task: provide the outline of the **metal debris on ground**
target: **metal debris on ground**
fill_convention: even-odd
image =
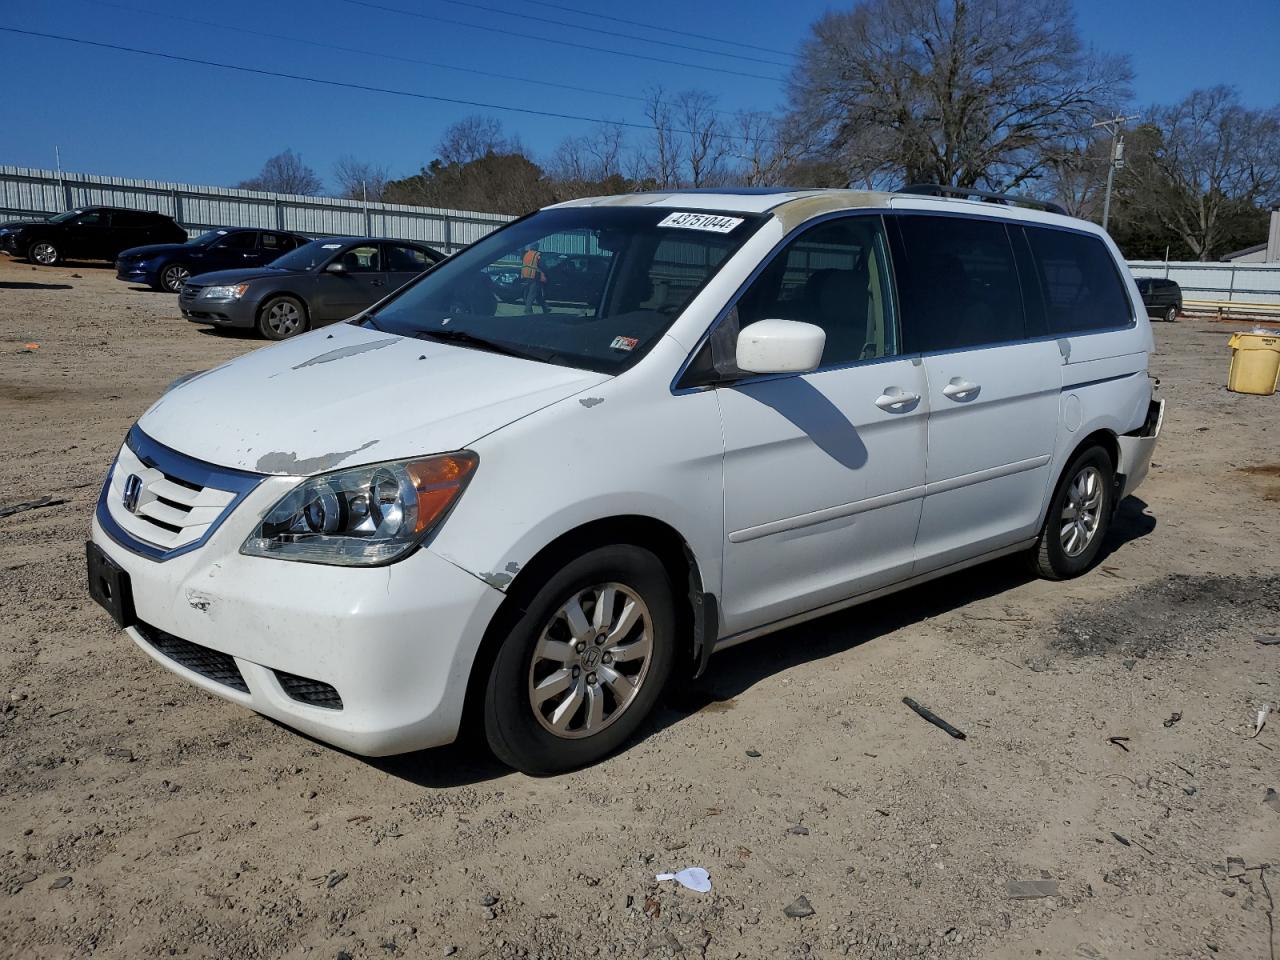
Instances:
[[[784,915],[791,918],[805,918],[814,915],[816,912],[808,900],[806,896],[802,895],[783,909]]]
[[[1169,718],[1162,722],[1165,728],[1169,728],[1182,719],[1182,714],[1176,711],[1171,714]]]
[[[68,501],[64,499],[56,498],[50,496],[37,500],[18,503],[8,506],[0,507],[0,518],[24,512],[64,504]]]
[[[1130,752],[1126,744],[1131,738],[1124,736],[1114,736],[1108,738],[1108,743],[1110,743],[1121,748],[1124,752]]]
[[[711,883],[708,872],[704,868],[695,866],[683,869],[674,873],[661,873],[656,875],[655,880],[660,881],[674,880],[682,886],[696,892],[704,893],[711,891]]]
[[[1246,871],[1244,858],[1236,857],[1227,857],[1226,862],[1227,872],[1227,876],[1231,878],[1236,878],[1244,875]]]
[[[1036,880],[1009,880],[1006,884],[1006,894],[1009,899],[1031,899],[1057,896],[1059,881],[1051,879],[1038,879]]]
[[[941,729],[956,739],[963,740],[967,739],[966,734],[938,716],[909,697],[903,697],[902,702],[925,720]]]
[[[1280,645],[1280,635],[1259,635],[1255,637],[1255,642],[1261,645],[1265,646]]]
[[[1262,708],[1258,710],[1255,722],[1255,728],[1249,739],[1255,738],[1259,735],[1266,723],[1267,718],[1272,709],[1271,704],[1267,703]]]

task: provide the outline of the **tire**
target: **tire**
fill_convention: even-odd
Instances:
[[[257,329],[263,337],[276,341],[283,340],[305,331],[309,325],[306,309],[302,302],[291,296],[282,295],[269,298],[263,303],[257,314]]]
[[[190,276],[190,270],[185,264],[176,263],[165,266],[161,272],[158,285],[155,289],[173,293],[180,292],[182,285]]]
[[[63,259],[61,253],[54,244],[48,241],[37,241],[28,248],[27,258],[30,262],[44,266],[55,266]]]
[[[1163,318],[1164,322],[1171,323],[1176,322],[1178,314],[1178,309],[1176,305],[1172,305],[1167,308],[1163,314]]]
[[[1091,446],[1078,453],[1069,464],[1058,483],[1043,526],[1030,556],[1032,571],[1044,579],[1059,580],[1074,578],[1086,572],[1093,564],[1108,533],[1115,505],[1114,469],[1110,457],[1101,447]],[[1080,506],[1083,501],[1087,511],[1082,516]],[[1068,522],[1072,517],[1079,518],[1073,523]]]
[[[675,595],[665,567],[653,553],[632,545],[619,545],[593,549],[564,565],[532,591],[493,660],[484,693],[483,724],[487,742],[497,759],[529,775],[549,775],[597,762],[625,743],[649,714],[670,677],[676,645]],[[609,615],[597,621],[600,596],[613,597]],[[576,618],[577,630],[569,625]]]

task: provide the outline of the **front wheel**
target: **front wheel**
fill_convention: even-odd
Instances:
[[[546,775],[580,767],[605,757],[631,737],[654,706],[669,677],[674,659],[676,620],[672,586],[664,566],[654,554],[636,546],[620,545],[595,549],[566,564],[534,591],[494,659],[485,692],[484,729],[490,748],[500,760],[530,775]]]
[[[160,276],[160,288],[167,292],[176,293],[180,292],[182,286],[190,276],[190,270],[183,264],[170,264],[163,269]]]
[[[1094,446],[1081,452],[1071,461],[1059,482],[1037,542],[1031,554],[1033,571],[1045,579],[1058,580],[1073,578],[1086,572],[1096,559],[1110,526],[1115,497],[1114,470],[1110,457],[1102,448]]]
[[[28,259],[32,262],[45,266],[54,266],[62,259],[61,253],[52,243],[45,241],[33,243],[28,251]]]
[[[1177,320],[1178,310],[1176,306],[1172,305],[1166,309],[1163,315],[1164,322],[1171,323],[1175,322]]]
[[[305,330],[307,323],[305,309],[300,301],[288,296],[279,296],[268,299],[259,310],[257,324],[259,332],[269,340],[284,340]]]

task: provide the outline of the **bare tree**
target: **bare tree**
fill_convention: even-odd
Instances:
[[[453,124],[446,129],[437,147],[437,151],[440,161],[445,164],[466,164],[491,154],[500,155],[523,152],[518,141],[507,136],[500,120],[491,116],[471,115]]]
[[[1111,143],[1109,136],[1096,136],[1091,134],[1080,137],[1077,142],[1046,154],[1041,193],[1048,199],[1056,201],[1072,216],[1090,219],[1099,219],[1101,215]]]
[[[1125,58],[1097,56],[1082,46],[1070,4],[1057,0],[866,0],[849,11],[826,13],[814,26],[789,84],[792,119],[815,136],[823,154],[841,163],[852,180],[895,185],[904,180],[1010,189],[1040,174],[1053,151],[1126,95],[1131,74]]]
[[[595,183],[622,176],[625,148],[625,135],[622,127],[615,123],[596,124],[587,134],[568,137],[561,141],[552,156],[549,166],[551,175],[556,179],[568,183]]]
[[[381,200],[390,177],[386,167],[366,161],[361,161],[350,155],[343,155],[334,165],[333,178],[338,188],[338,195],[347,199],[377,201]]]
[[[813,170],[806,168],[805,159],[813,153],[812,144],[804,139],[801,131],[786,119],[761,111],[740,111],[734,118],[732,132],[726,135],[728,158],[737,161],[734,178],[748,186],[763,186],[786,185],[807,181],[814,185],[827,185],[815,182]],[[830,184],[844,186],[844,179],[837,184]]]
[[[323,183],[314,170],[305,164],[300,156],[290,149],[269,158],[257,176],[241,182],[235,186],[241,189],[257,190],[292,194],[315,195],[321,192]]]
[[[1148,110],[1146,126],[1130,139],[1131,150],[1121,179],[1129,215],[1146,216],[1180,239],[1197,259],[1207,260],[1222,252],[1225,238],[1238,233],[1240,218],[1262,220],[1259,208],[1280,200],[1280,106],[1261,111],[1244,108],[1233,88],[1221,86],[1194,91],[1178,104]]]
[[[683,153],[679,142],[672,104],[662,86],[656,86],[648,92],[645,107],[645,114],[653,128],[649,142],[641,155],[640,166],[643,170],[643,178],[660,188],[671,188],[680,186],[682,181],[681,173]]]
[[[674,113],[686,145],[684,149],[688,185],[695,188],[723,183],[725,174],[725,158],[728,151],[728,144],[718,111],[716,98],[711,94],[697,90],[686,90],[677,95],[674,100]]]

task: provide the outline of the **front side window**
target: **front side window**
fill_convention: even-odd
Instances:
[[[387,258],[387,269],[392,272],[421,272],[427,269],[431,264],[424,252],[420,248],[398,245],[384,245]]]
[[[805,322],[821,327],[827,335],[821,362],[824,367],[897,355],[898,345],[891,300],[887,251],[882,220],[877,216],[857,216],[831,220],[808,229],[787,244],[760,273],[725,321],[733,338],[744,327],[763,319],[781,319]],[[718,329],[712,339],[723,341],[725,332]]]
[[[256,234],[251,231],[243,231],[224,235],[215,242],[214,246],[218,249],[234,251],[246,251],[253,250],[256,245]]]
[[[102,212],[98,211],[90,211],[81,214],[74,219],[74,223],[84,226],[89,225],[100,225],[104,223],[104,216]]]
[[[363,273],[378,272],[382,269],[380,251],[377,245],[371,244],[352,248],[346,251],[340,256],[340,261],[349,273]]]
[[[392,333],[449,341],[548,362],[618,374],[650,349],[719,268],[765,220],[750,214],[709,214],[637,205],[633,207],[574,207],[541,211],[486,237],[447,260],[360,322]]]
[[[960,217],[903,215],[896,218],[901,240],[900,249],[895,251],[895,270],[901,308],[905,352],[926,353],[1021,340],[1027,336],[1021,289],[1012,246],[1005,224],[994,220]]]
[[[1107,248],[1099,237],[1076,232],[1026,226],[1025,230],[1035,261],[1047,310],[1049,331],[1057,335],[1125,326],[1132,320],[1131,306],[1115,264]],[[1156,280],[1148,290],[1148,294],[1157,292],[1164,284]]]

